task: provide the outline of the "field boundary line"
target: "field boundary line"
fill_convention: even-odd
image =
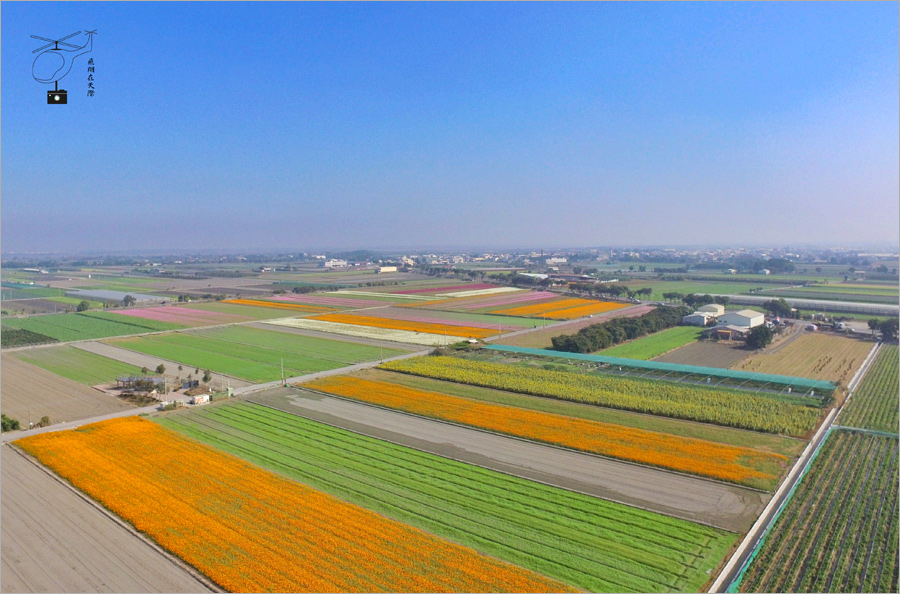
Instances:
[[[893,433],[870,429],[838,425],[833,425],[833,429],[867,434],[896,439],[900,439],[900,435]]]
[[[5,445],[28,462],[46,474],[80,498],[99,511],[108,518],[171,562],[183,569],[196,580],[206,588],[214,592],[228,592],[213,581],[183,560],[168,551],[156,542],[142,533],[129,523],[115,514],[98,502],[36,460],[17,446],[11,443],[6,443]]]

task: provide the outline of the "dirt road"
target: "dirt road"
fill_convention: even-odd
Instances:
[[[0,592],[207,592],[212,591],[180,565],[38,466],[5,444],[0,449],[2,472],[2,526],[0,532]]]
[[[615,501],[738,532],[748,530],[770,498],[767,494],[744,488],[627,463],[449,424],[364,404],[292,388],[282,388],[254,394],[247,400],[276,407],[304,417],[443,456]]]

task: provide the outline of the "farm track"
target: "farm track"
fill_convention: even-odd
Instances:
[[[436,421],[368,405],[296,389],[278,389],[252,396],[251,401],[306,418],[401,445],[520,477],[736,532],[746,530],[762,509],[770,495],[758,491],[563,449]]]
[[[212,591],[180,564],[141,537],[132,529],[28,457],[7,445],[0,448],[2,472],[2,569],[0,573],[0,592],[207,592]]]

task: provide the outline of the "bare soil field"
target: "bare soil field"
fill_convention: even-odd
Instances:
[[[0,530],[0,592],[206,592],[211,591],[186,570],[62,482],[9,446],[0,447],[2,474],[2,526]],[[162,506],[165,502],[147,502]]]
[[[663,362],[678,364],[724,368],[731,368],[753,352],[745,348],[742,343],[732,344],[713,342],[703,342],[699,341],[676,349],[658,357],[652,360]]]
[[[0,389],[2,393],[2,413],[19,421],[27,429],[29,416],[34,423],[47,415],[52,423],[87,418],[133,408],[117,398],[35,366],[8,355],[3,355],[1,360],[2,374]]]
[[[29,299],[6,300],[2,301],[2,309],[15,314],[13,315],[27,315],[39,313],[46,313],[60,311],[64,311],[67,305],[62,303],[52,301],[39,298]],[[73,308],[75,306],[68,306]]]
[[[491,344],[537,348],[552,348],[551,338],[564,334],[573,334],[582,328],[599,323],[617,317],[636,317],[651,311],[654,307],[642,305],[611,312],[607,314],[583,319],[570,323],[566,322],[528,332],[518,333],[512,336],[492,340]],[[535,321],[540,327],[540,320]]]
[[[774,347],[762,354],[754,355],[738,364],[733,368],[742,370],[827,380],[844,384],[849,381],[873,346],[872,342],[864,340],[820,333],[806,333],[785,344]]]
[[[187,378],[188,374],[194,373],[195,368],[182,363],[183,369],[180,373],[178,370],[179,362],[160,358],[100,342],[85,342],[72,345],[77,348],[123,362],[153,370],[161,363],[166,366],[166,376]],[[251,382],[213,372],[210,385],[217,387],[226,387],[239,388],[252,385]],[[201,368],[200,373],[202,377],[203,370]]]

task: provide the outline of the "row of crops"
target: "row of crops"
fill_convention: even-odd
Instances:
[[[389,362],[382,365],[383,369],[456,382],[652,414],[779,434],[802,436],[814,427],[821,413],[820,408],[789,403],[765,396],[724,390],[618,377],[572,373],[443,356],[432,356]]]
[[[85,313],[48,315],[6,319],[2,323],[4,333],[11,329],[25,330],[60,342],[94,339],[133,334],[179,329],[185,327],[179,324],[125,316],[109,312],[83,312]]]
[[[900,378],[897,371],[900,366],[900,350],[897,345],[883,345],[871,368],[853,394],[850,401],[839,417],[838,423],[843,426],[863,428],[898,434],[898,418],[900,411],[898,400],[900,396]]]
[[[374,511],[588,591],[698,591],[737,535],[457,462],[303,419],[294,415],[253,404],[235,403],[157,419],[158,423],[258,465]]]
[[[739,584],[741,592],[898,592],[898,442],[896,438],[847,430],[835,430],[829,436],[808,473],[766,538]]]

